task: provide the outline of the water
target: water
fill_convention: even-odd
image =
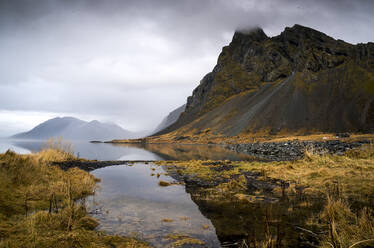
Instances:
[[[155,247],[173,247],[175,240],[169,239],[170,235],[181,235],[204,241],[203,247],[246,247],[243,242],[256,242],[257,246],[270,238],[279,240],[286,247],[313,247],[315,240],[306,233],[302,233],[295,227],[304,227],[308,230],[307,220],[318,213],[322,207],[320,200],[310,200],[292,197],[281,198],[270,193],[264,197],[278,197],[276,201],[265,201],[258,197],[259,201],[245,202],[234,200],[233,195],[228,195],[212,188],[195,187],[194,185],[182,185],[178,184],[164,187],[158,185],[159,181],[176,182],[167,172],[168,170],[153,163],[137,163],[130,165],[110,166],[92,171],[91,173],[102,180],[96,193],[86,199],[86,204],[92,216],[98,219],[100,224],[97,229],[113,234],[137,237],[148,242]],[[201,247],[201,246],[195,244],[187,247]],[[248,195],[256,195],[255,190]]]
[[[72,141],[75,153],[78,157],[95,160],[185,160],[198,159],[205,160],[209,159],[214,160],[223,160],[227,159],[232,160],[253,160],[253,158],[247,155],[234,152],[217,145],[190,145],[168,144],[133,144],[135,145],[123,144],[95,143],[90,143],[86,141]],[[45,142],[37,140],[0,140],[0,153],[2,153],[9,149],[22,154],[36,152],[40,150]]]
[[[167,238],[169,234],[187,235],[190,237],[197,238],[205,243],[204,247],[220,247],[216,234],[215,229],[210,220],[202,215],[197,205],[191,200],[191,196],[186,192],[184,185],[173,185],[166,187],[162,187],[158,185],[159,179],[170,182],[174,179],[166,175],[162,167],[152,164],[138,163],[132,166],[125,165],[108,167],[96,170],[92,172],[96,177],[101,178],[100,188],[93,197],[87,198],[87,204],[94,217],[98,219],[100,223],[99,229],[111,233],[128,236],[135,236],[147,241],[157,247],[161,247],[170,246],[173,240]],[[158,179],[156,174],[160,174]]]
[[[307,224],[310,217],[318,214],[322,207],[323,202],[319,199],[306,199],[294,196],[281,198],[271,193],[259,192],[255,189],[249,188],[246,194],[254,196],[278,197],[278,201],[272,202],[263,201],[247,202],[238,202],[233,195],[226,195],[218,189],[198,187],[194,185],[183,185],[179,184],[163,187],[157,185],[160,180],[171,182],[176,181],[166,173],[166,169],[151,163],[136,163],[131,166],[127,165],[111,166],[95,170],[91,173],[102,180],[95,195],[86,199],[88,208],[92,215],[98,219],[100,223],[99,229],[108,232],[128,236],[134,236],[149,242],[156,247],[173,247],[174,240],[169,235],[190,237],[198,239],[204,242],[203,247],[247,247],[240,242],[254,242],[259,246],[265,240],[269,239],[269,232],[272,239],[279,236],[284,247],[313,247],[317,242],[305,232],[300,235],[300,230],[296,227],[305,227],[310,230]],[[234,160],[254,160],[251,157],[228,150],[221,146],[211,145],[175,145],[169,144],[157,145],[153,144],[133,145],[94,144],[86,142],[74,142],[75,151],[80,157],[102,160],[179,160],[202,159],[221,160],[225,159]],[[0,153],[10,148],[20,153],[28,153],[37,151],[41,149],[43,142],[39,141],[1,141],[0,146]],[[195,244],[187,247],[200,247]]]

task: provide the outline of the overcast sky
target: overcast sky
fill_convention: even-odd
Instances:
[[[153,129],[169,112],[183,104],[204,75],[213,69],[222,47],[229,43],[235,30],[239,28],[262,27],[269,36],[277,35],[287,26],[292,26],[296,23],[315,28],[331,36],[353,43],[374,41],[374,0],[316,0],[312,1],[294,0],[65,0],[0,0],[0,137],[29,129],[41,122],[56,116],[72,116],[87,120],[109,121],[117,123],[129,130]]]

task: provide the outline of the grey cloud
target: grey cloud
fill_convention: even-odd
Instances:
[[[0,54],[0,110],[25,111],[43,111],[55,113],[70,113],[94,115],[106,120],[112,119],[139,129],[154,127],[167,113],[185,102],[186,98],[198,84],[200,79],[213,68],[221,48],[229,43],[235,29],[261,26],[268,35],[277,35],[287,26],[291,26],[297,23],[318,29],[330,35],[353,43],[374,41],[374,18],[372,14],[374,10],[374,0],[317,0],[313,1],[299,0],[177,0],[37,0],[0,0]]]

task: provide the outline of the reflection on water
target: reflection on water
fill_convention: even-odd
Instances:
[[[152,152],[162,158],[162,160],[222,160],[240,161],[245,160],[258,160],[252,156],[242,153],[238,153],[234,151],[227,149],[221,145],[197,145],[175,144],[112,144],[117,147],[130,148],[134,148],[134,147]]]
[[[316,233],[322,231],[312,224],[312,220],[317,223],[315,217],[318,216],[323,206],[321,199],[285,198],[278,198],[280,201],[273,202],[269,202],[261,200],[248,202],[238,202],[233,198],[229,196],[219,195],[213,193],[208,189],[197,188],[187,191],[191,194],[191,199],[198,205],[201,212],[206,218],[210,219],[215,228],[217,236],[221,244],[229,244],[229,247],[303,247],[307,248],[317,247],[318,241],[313,233],[304,230],[311,230]],[[273,245],[266,245],[269,240]],[[255,192],[251,192],[255,196]]]
[[[1,140],[0,138],[0,153],[4,153],[5,152],[9,149],[14,151],[20,154],[27,154],[31,153],[32,150],[29,149],[21,145],[17,145],[17,144],[9,140]]]
[[[324,202],[319,199],[307,199],[298,194],[282,197],[258,190],[258,181],[246,181],[256,189],[248,188],[247,196],[270,197],[277,197],[277,201],[271,202],[250,200],[243,202],[238,202],[236,194],[228,195],[219,187],[198,187],[192,183],[162,187],[158,185],[159,180],[174,181],[162,168],[152,163],[137,163],[133,166],[124,165],[108,167],[95,170],[91,173],[102,180],[96,195],[87,199],[89,209],[100,222],[99,228],[108,232],[139,237],[158,247],[172,247],[173,240],[167,237],[172,234],[186,235],[204,241],[204,247],[245,247],[248,243],[255,247],[261,247],[262,242],[271,239],[286,247],[314,247],[318,242],[307,233],[301,231],[299,227],[319,233],[318,224],[315,229],[307,224],[312,216],[318,216]],[[250,160],[251,156],[235,153],[220,146],[208,145],[129,145],[93,144],[85,142],[74,142],[75,151],[85,158],[103,160],[188,160],[192,159],[231,160]],[[0,142],[1,153],[11,148],[18,152],[26,153],[32,151],[39,151],[43,142],[37,141],[16,142]],[[169,167],[169,174],[176,179],[177,168],[174,173]]]
[[[198,207],[191,199],[189,194],[187,194],[183,185],[174,185],[166,187],[162,187],[158,185],[159,180],[169,181],[173,181],[172,177],[167,176],[162,168],[152,164],[146,164],[138,163],[133,166],[124,165],[108,167],[96,170],[92,172],[96,177],[101,178],[100,188],[94,196],[87,199],[87,203],[94,216],[99,219],[100,223],[99,229],[113,233],[124,235],[135,235],[149,242],[157,247],[164,247],[171,244],[173,240],[166,238],[171,234],[180,234],[185,235],[202,240],[207,247],[216,247],[220,245],[215,233],[215,229],[210,220],[203,216],[200,212]]]
[[[86,141],[72,141],[75,153],[79,157],[88,159],[105,160],[193,160],[248,160],[253,160],[253,157],[226,149],[222,146],[216,145],[191,145],[169,144],[120,144],[98,143],[90,143]],[[37,140],[0,140],[0,153],[2,153],[9,149],[11,149],[19,153],[27,153],[39,151],[43,146],[44,142]]]
[[[292,196],[276,196],[272,193],[261,193],[266,197],[277,197],[275,201],[267,201],[258,196],[260,200],[248,201],[238,201],[235,192],[231,195],[219,188],[201,187],[191,184],[162,187],[158,185],[159,180],[171,182],[175,180],[164,171],[167,171],[173,175],[172,169],[165,170],[161,167],[154,164],[137,163],[132,166],[126,165],[108,167],[99,169],[92,172],[96,177],[101,178],[100,188],[95,195],[87,198],[87,206],[92,215],[100,221],[99,229],[114,234],[139,237],[157,247],[173,247],[173,240],[168,239],[171,234],[186,235],[204,242],[203,247],[262,247],[267,241],[272,240],[274,247],[314,247],[319,242],[309,233],[304,233],[300,230],[306,229],[316,231],[306,224],[308,219],[318,214],[324,204],[318,199],[309,199]],[[254,191],[246,192],[250,195],[259,194]],[[187,247],[202,247],[195,244]]]

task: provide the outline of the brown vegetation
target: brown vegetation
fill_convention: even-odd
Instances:
[[[90,217],[85,208],[84,197],[94,194],[96,179],[90,174],[82,170],[75,168],[64,171],[57,167],[49,165],[51,161],[63,161],[67,159],[76,159],[67,147],[55,147],[51,146],[38,153],[30,155],[19,155],[9,150],[4,154],[0,154],[0,247],[119,247],[147,247],[147,245],[134,239],[115,236],[110,236],[94,230],[98,224],[96,220]]]
[[[361,247],[372,247],[374,243],[374,145],[370,144],[350,151],[342,156],[328,154],[324,155],[315,154],[312,150],[307,151],[304,159],[296,161],[262,163],[260,162],[191,161],[170,161],[157,163],[169,168],[169,174],[176,173],[182,178],[186,176],[191,180],[197,182],[219,182],[218,185],[199,190],[194,196],[196,201],[203,197],[201,201],[214,205],[233,204],[234,200],[246,205],[263,201],[271,202],[274,196],[280,199],[286,198],[289,203],[290,212],[296,216],[308,216],[307,222],[303,228],[296,226],[302,231],[318,239],[320,247],[346,248]],[[249,241],[256,243],[256,247],[277,247],[278,238],[277,229],[260,240],[255,240],[251,237],[243,243],[243,247],[249,247]],[[247,191],[248,181],[247,175],[259,185],[263,182],[269,182],[274,186],[271,194],[267,190]]]
[[[297,140],[300,141],[314,141],[337,140],[335,133],[320,133],[306,134],[307,132],[299,131],[301,132],[281,132],[275,135],[270,135],[268,130],[263,130],[263,132],[241,134],[234,136],[229,136],[217,135],[209,131],[207,132],[200,132],[197,130],[185,133],[179,130],[158,136],[153,136],[141,139],[117,140],[110,141],[111,143],[118,144],[163,144],[167,143],[174,144],[238,144],[245,143],[268,142],[284,142]],[[357,133],[353,134],[352,133],[350,138],[341,138],[338,140],[349,141],[353,141],[365,139],[374,140],[374,134],[364,134]]]

